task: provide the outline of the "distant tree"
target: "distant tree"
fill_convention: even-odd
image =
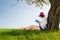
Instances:
[[[48,25],[47,26],[48,30],[57,31],[59,30],[59,26],[60,14],[60,0],[25,0],[25,1],[28,5],[35,4],[36,6],[41,8],[42,7],[44,3],[48,5],[49,1],[51,5],[51,7],[48,13],[48,20],[47,18],[48,22],[47,20],[48,24],[47,22]],[[18,1],[20,0],[16,0]]]

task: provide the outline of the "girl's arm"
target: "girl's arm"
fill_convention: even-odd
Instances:
[[[40,27],[41,22],[40,21],[36,19],[35,21],[39,24]]]
[[[39,26],[41,25],[41,22],[38,22]]]

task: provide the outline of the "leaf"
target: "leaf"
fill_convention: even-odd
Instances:
[[[35,4],[37,8],[38,7],[43,7],[43,5],[44,3],[48,5],[49,1],[50,0],[25,0],[28,5]]]
[[[32,3],[32,0],[25,0],[25,2],[29,5],[33,4]]]

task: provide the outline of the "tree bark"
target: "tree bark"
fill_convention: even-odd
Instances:
[[[51,7],[48,14],[48,20],[47,18],[48,22],[48,25],[47,26],[48,30],[57,31],[59,30],[59,22],[60,10],[60,0],[49,0],[51,4]]]

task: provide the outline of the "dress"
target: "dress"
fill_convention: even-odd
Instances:
[[[40,28],[45,29],[46,27],[47,21],[47,17],[43,17],[43,18],[40,17],[35,20],[37,23],[40,22],[41,22],[40,27]]]

